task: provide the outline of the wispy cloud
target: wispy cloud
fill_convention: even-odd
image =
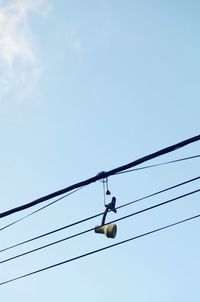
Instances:
[[[31,93],[35,88],[43,67],[39,59],[38,51],[35,38],[31,29],[30,22],[30,13],[39,13],[45,10],[47,4],[46,0],[7,0],[2,3],[0,1],[0,99],[7,93],[13,93],[17,97],[28,98]]]

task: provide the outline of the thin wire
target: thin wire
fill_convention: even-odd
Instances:
[[[187,157],[174,160],[156,164],[133,169],[116,173],[116,175],[123,174],[135,171],[152,168],[155,167],[169,164],[192,159],[199,158],[200,156],[200,155],[196,155],[188,157]],[[27,218],[53,204],[63,199],[81,189],[83,187],[81,187],[63,196],[50,203],[31,213],[21,218],[16,220],[9,224],[1,228],[0,227],[0,231],[1,231],[23,220]],[[101,180],[103,184],[104,204],[105,206],[105,185],[104,180]],[[106,183],[107,185],[108,187],[108,178]]]
[[[13,245],[2,249],[1,248],[0,252],[3,252],[8,250],[25,244],[36,240],[52,234],[63,230],[71,227],[82,223],[95,218],[99,216],[103,215],[103,212],[102,212],[84,219],[78,221],[67,225],[57,229],[51,231],[40,235],[29,239],[19,243]]]
[[[81,232],[75,234],[64,238],[45,245],[39,247],[28,251],[0,261],[0,264],[2,264],[6,262],[8,262],[15,259],[40,250],[51,246],[62,242],[73,238],[87,233],[92,231],[96,228],[92,227],[94,228],[91,228]],[[166,201],[149,207],[130,214],[119,218],[109,222],[110,223],[103,224],[106,225],[123,220],[124,220],[131,217],[145,212],[159,207],[167,204],[177,200],[188,196],[194,194],[198,192],[200,192],[200,189],[197,190],[193,191],[192,191],[183,195],[181,195],[172,199]]]
[[[0,228],[0,232],[1,231],[9,227],[14,225],[19,222],[25,219],[42,210],[50,206],[63,199],[84,188],[85,187],[80,187],[82,188],[79,188],[59,198],[44,206],[26,215],[21,218],[16,220],[11,223],[4,226],[5,227]]]
[[[10,249],[20,246],[35,240],[48,236],[52,234],[63,230],[82,223],[98,217],[104,214],[104,212],[102,212],[89,217],[88,217],[78,221],[59,228],[51,231],[32,238],[26,240],[10,246],[2,249],[1,248],[0,252],[3,252]],[[151,194],[135,200],[131,202],[127,203],[117,207],[116,209],[120,209],[120,208],[128,206],[135,203],[154,196],[165,192],[169,190],[173,189],[186,184],[197,180],[200,179],[200,175],[199,177],[196,177],[175,185],[162,190],[156,192]]]
[[[147,155],[131,162],[122,166],[120,166],[109,171],[99,173],[95,176],[77,183],[76,183],[65,188],[49,194],[45,196],[39,198],[30,202],[14,208],[8,210],[4,212],[0,213],[0,218],[2,218],[11,215],[15,213],[26,209],[34,206],[45,201],[64,194],[78,188],[88,185],[101,179],[104,179],[116,174],[125,170],[130,169],[138,165],[155,158],[174,151],[178,149],[182,148],[192,143],[196,142],[200,140],[200,135],[196,135],[198,136],[195,136],[175,144],[162,149],[153,153]]]
[[[130,202],[117,207],[116,209],[119,209],[133,204],[138,202],[149,198],[165,192],[176,188],[184,185],[197,180],[200,179],[200,176],[193,178],[183,182],[179,183],[175,185],[162,190],[156,192],[148,195],[144,197],[140,198]]]
[[[116,243],[111,245],[106,246],[102,248],[98,249],[92,251],[66,260],[40,269],[36,270],[26,274],[21,275],[11,279],[4,281],[0,283],[0,286],[13,282],[20,279],[25,278],[32,275],[48,270],[65,264],[91,255],[117,246],[121,245],[140,238],[147,236],[152,234],[178,225],[192,220],[200,217],[200,214],[193,216],[164,226],[147,232],[141,234],[127,239]]]
[[[129,170],[116,173],[115,175],[118,175],[127,173],[140,170],[156,167],[164,165],[169,165],[167,164],[175,163],[188,160],[198,158],[200,157],[200,155],[195,155],[193,156],[187,157],[174,160],[169,161],[156,164],[144,166],[139,168],[131,169]]]

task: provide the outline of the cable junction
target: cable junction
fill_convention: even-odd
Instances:
[[[105,179],[120,172],[130,169],[136,166],[148,161],[179,149],[184,147],[192,143],[196,142],[200,140],[200,135],[197,135],[173,145],[167,147],[155,152],[140,158],[134,161],[106,172],[99,173],[95,176],[90,178],[74,184],[65,188],[47,195],[39,198],[30,202],[14,208],[8,210],[4,212],[0,213],[0,218],[2,218],[13,214],[20,211],[27,209],[45,201],[67,193],[71,191],[90,184],[102,179]]]
[[[187,193],[168,200],[160,203],[143,209],[132,213],[109,222],[104,224],[103,226],[113,223],[118,222],[137,215],[154,209],[167,204],[194,194],[200,192],[200,189],[198,189]],[[39,247],[28,251],[0,261],[0,264],[10,261],[40,250],[54,245],[65,241],[79,236],[95,230],[95,228],[93,227],[81,232],[75,234],[64,238],[45,245]]]
[[[61,231],[74,226],[80,224],[98,217],[104,214],[104,212],[102,212],[91,216],[78,221],[67,225],[56,229],[51,231],[37,236],[26,240],[15,244],[5,248],[1,249],[0,252],[3,252],[28,243],[50,235]],[[200,179],[200,176],[194,178],[192,178],[188,180],[177,184],[166,188],[161,190],[145,196],[140,198],[124,204],[120,206],[116,207],[116,209],[119,209],[124,207],[129,206],[133,204],[141,201],[155,196],[161,194],[165,192],[176,188],[182,186]]]
[[[16,223],[20,222],[29,217],[52,205],[74,193],[78,191],[84,187],[81,187],[65,195],[38,209],[8,224],[1,228],[0,227],[0,231],[1,231],[16,224]],[[141,170],[148,169],[156,167],[170,164],[180,162],[198,158],[200,158],[200,155],[193,155],[193,156],[182,158],[181,158],[174,160],[160,163],[152,165],[150,165],[133,169],[117,173],[116,175],[125,174],[123,173],[128,173]],[[104,198],[105,200],[105,195]]]

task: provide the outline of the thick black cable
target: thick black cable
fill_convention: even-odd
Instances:
[[[78,221],[59,228],[43,234],[37,236],[18,243],[2,249],[1,248],[0,252],[3,252],[10,249],[23,245],[30,242],[47,236],[52,234],[63,230],[68,228],[79,224],[90,220],[98,217],[104,214],[104,212],[102,212],[89,217],[88,217]],[[126,203],[120,206],[116,207],[116,209],[119,209],[130,205],[135,203],[146,199],[157,195],[163,193],[167,191],[178,187],[200,179],[200,176],[199,176],[177,184],[175,185],[164,189],[153,193],[143,197],[135,200],[131,202]]]
[[[37,210],[32,212],[27,215],[23,216],[22,218],[18,219],[7,225],[1,228],[0,227],[0,231],[1,231],[9,227],[14,225],[19,222],[25,219],[42,210],[65,198],[70,195],[83,188],[81,187],[61,197],[46,205],[42,207]],[[123,174],[135,171],[152,168],[164,165],[175,163],[192,159],[199,158],[200,156],[200,155],[195,155],[193,156],[187,157],[169,161],[156,164],[152,165],[148,165],[143,167],[133,169],[117,173],[116,175]],[[104,203],[105,205],[105,201],[104,199]],[[105,200],[105,196],[104,195],[104,198]],[[103,193],[105,194],[105,192]]]
[[[45,245],[39,247],[28,251],[0,261],[0,264],[2,264],[6,262],[8,262],[15,259],[29,254],[40,250],[51,246],[62,242],[73,238],[87,233],[94,230],[96,228],[92,227],[94,228],[91,228],[81,232],[75,234],[64,238]],[[127,215],[114,220],[103,225],[105,225],[123,220],[131,217],[145,212],[159,207],[167,204],[177,200],[188,196],[194,194],[198,192],[200,192],[200,189],[194,191],[192,191],[183,195],[181,195],[172,199],[166,201],[149,207]]]
[[[44,206],[24,216],[8,224],[1,228],[0,227],[0,231],[1,231],[9,227],[14,225],[19,222],[33,215],[50,206],[67,197],[84,188],[82,187],[79,188],[59,198]]]
[[[151,165],[149,165],[137,168],[128,170],[126,171],[119,172],[115,175],[123,174],[127,173],[141,170],[146,169],[152,168],[156,167],[170,164],[174,163],[178,163],[179,162],[193,159],[198,158],[200,158],[200,155],[195,155],[193,156],[182,158],[177,159],[173,160],[160,163]]]
[[[170,146],[148,155],[138,159],[132,162],[119,167],[113,169],[109,171],[99,173],[95,176],[85,180],[72,185],[60,190],[39,198],[33,201],[14,208],[8,210],[4,212],[0,213],[0,218],[2,218],[15,213],[26,209],[34,206],[40,203],[66,193],[73,190],[90,184],[99,180],[107,178],[110,176],[114,175],[119,172],[121,172],[125,170],[130,169],[142,163],[163,155],[181,148],[184,147],[189,144],[196,142],[200,140],[200,135],[196,135],[198,136],[193,137]]]
[[[193,216],[164,226],[147,232],[141,234],[127,239],[98,249],[92,251],[66,260],[40,269],[36,270],[26,274],[21,275],[11,279],[4,281],[0,283],[0,286],[7,284],[29,276],[45,271],[65,264],[91,255],[109,249],[126,243],[152,234],[178,225],[192,220],[200,217],[200,214]]]

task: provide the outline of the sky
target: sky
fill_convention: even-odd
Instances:
[[[52,0],[0,0],[0,127],[1,145],[0,170],[1,188],[0,213],[70,185],[127,163],[180,141],[199,134],[200,91],[199,87],[200,65],[200,25],[199,16],[200,6],[198,1],[162,0],[143,1],[95,0],[76,1]],[[152,302],[199,301],[200,246],[197,238],[199,223],[198,219],[130,242],[11,283],[0,286],[2,301],[72,301],[123,301]],[[197,193],[169,204],[118,222],[118,232],[115,239],[109,239],[104,236],[91,232],[23,257],[1,264],[0,282],[13,278],[126,239],[200,213],[200,207]],[[43,210],[0,232],[1,240],[0,249],[104,211],[103,184],[96,182]],[[110,177],[108,183],[111,196],[106,196],[106,203],[110,202],[112,196],[116,196],[117,206],[198,176],[197,170],[199,158],[191,160]],[[0,261],[95,226],[101,224],[101,216],[92,220],[8,251],[0,252]],[[107,222],[167,200],[198,189],[198,180],[184,186],[142,201],[107,215]],[[199,143],[198,142],[147,163],[154,164],[199,154]],[[47,204],[46,203],[0,220],[0,228]]]

